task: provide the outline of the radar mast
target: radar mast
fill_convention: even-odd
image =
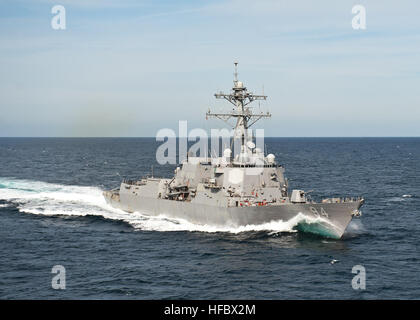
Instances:
[[[214,113],[209,110],[206,114],[206,119],[209,117],[213,117],[218,118],[226,122],[232,118],[236,118],[236,124],[234,127],[234,139],[240,139],[241,143],[241,149],[240,156],[248,153],[248,142],[252,142],[252,133],[250,138],[248,134],[248,129],[259,120],[262,118],[268,118],[272,116],[269,112],[265,113],[262,112],[258,113],[253,113],[252,108],[246,106],[254,101],[259,100],[267,100],[267,95],[258,95],[248,91],[242,82],[238,80],[238,75],[237,68],[238,62],[234,62],[235,69],[234,76],[234,85],[230,93],[228,94],[221,92],[215,94],[216,99],[225,99],[235,106],[232,112],[228,113]]]

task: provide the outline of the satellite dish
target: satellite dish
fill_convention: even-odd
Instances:
[[[253,149],[255,148],[255,144],[251,141],[248,141],[247,143],[247,147],[252,150]]]

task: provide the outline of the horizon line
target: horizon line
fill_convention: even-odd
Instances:
[[[0,139],[4,139],[11,138],[17,139],[22,138],[22,139],[29,138],[40,139],[44,138],[61,139],[65,139],[78,138],[83,139],[96,138],[100,139],[115,138],[129,139],[142,138],[156,139],[156,136],[0,136]],[[263,139],[272,138],[420,138],[420,136],[268,136]],[[176,138],[180,138],[178,135]],[[212,137],[207,137],[210,139]]]

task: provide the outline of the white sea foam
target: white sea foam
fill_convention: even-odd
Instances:
[[[402,196],[396,197],[392,197],[388,199],[388,201],[393,202],[398,202],[410,200],[413,198],[413,195],[409,194],[403,194]]]
[[[37,181],[24,180],[5,178],[0,178],[0,200],[4,200],[12,204],[16,205],[21,212],[43,215],[66,215],[81,216],[92,215],[101,216],[108,219],[119,220],[125,221],[137,229],[155,231],[189,231],[212,232],[222,232],[237,233],[251,231],[268,231],[272,233],[285,232],[297,232],[294,228],[300,223],[313,224],[318,223],[334,227],[326,220],[322,218],[315,218],[306,216],[300,213],[293,218],[287,221],[274,221],[258,225],[250,225],[238,227],[220,227],[194,224],[185,220],[170,218],[164,215],[154,216],[148,216],[137,212],[129,213],[114,208],[108,205],[102,195],[102,190],[97,187],[89,187],[54,184]]]
[[[366,229],[360,219],[353,219],[347,227],[346,231],[347,235],[357,235],[361,234],[366,233]]]

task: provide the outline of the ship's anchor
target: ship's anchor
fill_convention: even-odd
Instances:
[[[362,216],[362,212],[361,211],[356,209],[356,211],[355,209],[352,213],[352,216],[357,217],[358,217]]]

